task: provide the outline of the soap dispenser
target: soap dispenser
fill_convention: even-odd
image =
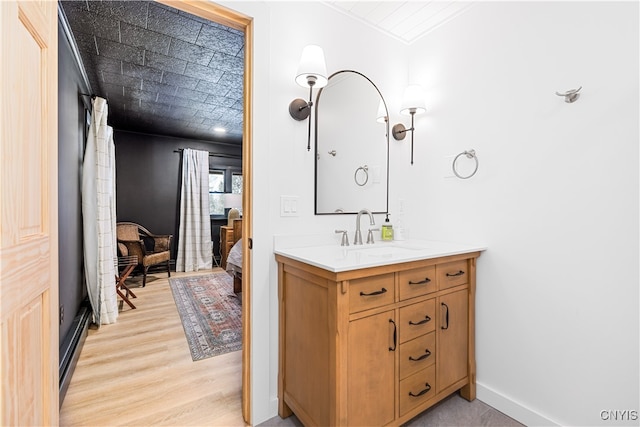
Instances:
[[[389,214],[386,214],[386,217],[381,229],[381,237],[383,241],[392,241],[393,239],[393,227],[389,220]]]

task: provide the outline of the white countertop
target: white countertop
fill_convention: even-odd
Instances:
[[[438,241],[416,240],[386,242],[382,241],[377,241],[373,244],[342,246],[334,244],[326,244],[301,246],[275,245],[274,253],[318,267],[333,272],[340,272],[352,270],[421,260],[468,253],[486,250],[486,246],[462,244]]]

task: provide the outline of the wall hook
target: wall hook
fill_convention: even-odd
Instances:
[[[556,91],[556,95],[565,97],[565,102],[568,103],[572,103],[576,101],[579,97],[580,95],[578,92],[582,89],[582,85],[577,89],[572,89],[564,93],[560,93]]]

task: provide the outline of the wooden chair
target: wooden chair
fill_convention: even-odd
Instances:
[[[167,269],[168,277],[170,277],[170,248],[172,235],[155,235],[139,224],[131,222],[117,222],[117,239],[120,256],[137,256],[138,264],[143,273],[143,282],[142,287],[146,286],[146,279],[149,268],[156,265],[165,264]]]

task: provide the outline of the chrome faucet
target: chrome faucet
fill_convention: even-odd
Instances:
[[[368,214],[370,219],[370,225],[375,225],[375,223],[373,215],[368,209],[364,209],[359,211],[357,215],[356,228],[355,236],[354,241],[354,245],[361,245],[363,244],[362,239],[362,237],[360,229],[360,219],[362,214]]]

